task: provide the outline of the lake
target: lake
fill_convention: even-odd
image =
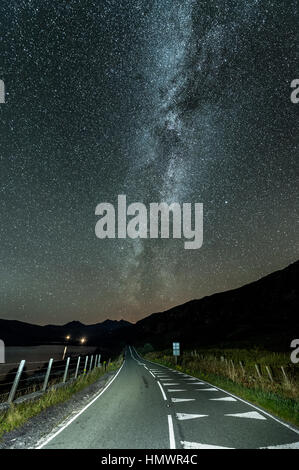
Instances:
[[[39,362],[43,363],[47,361],[51,358],[55,360],[61,360],[65,345],[40,345],[38,346],[30,346],[26,347],[22,346],[11,346],[5,347],[5,364],[0,364],[0,370],[6,369],[13,366],[16,367],[17,363],[24,359],[28,362]],[[83,356],[91,354],[95,351],[95,347],[89,346],[75,346],[69,345],[67,349],[66,357],[70,355]]]

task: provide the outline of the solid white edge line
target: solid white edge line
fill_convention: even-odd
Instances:
[[[271,418],[275,421],[282,425],[286,427],[297,434],[299,434],[299,429],[297,429],[286,423],[282,421],[278,418],[269,413],[255,405],[243,399],[238,396],[233,394],[206,381],[203,381],[207,384],[210,385],[227,394],[254,408],[258,410],[262,413]],[[172,369],[162,364],[153,362],[147,359],[145,360],[150,363],[155,365],[159,364],[160,367],[163,367],[171,371],[175,371],[175,369]],[[135,348],[134,349],[136,353],[139,357],[140,357]],[[184,374],[189,376],[190,377],[194,377],[188,374]],[[202,380],[204,379],[201,379],[197,377],[197,379]]]
[[[94,403],[107,389],[113,382],[116,378],[122,369],[125,363],[125,360],[122,365],[118,371],[113,377],[99,394],[89,403],[79,412],[67,422],[64,426],[51,436],[44,442],[40,445],[38,447],[34,447],[37,449],[41,449],[51,441],[63,431],[74,421]]]
[[[167,400],[167,398],[163,389],[160,382],[158,380],[157,383],[159,386],[161,390],[164,400]]]
[[[175,437],[174,433],[173,424],[172,416],[170,415],[168,415],[168,421],[169,433],[170,449],[176,449]]]

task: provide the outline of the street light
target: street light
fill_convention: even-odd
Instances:
[[[86,338],[84,337],[83,336],[80,340],[80,343],[83,344],[86,342]]]

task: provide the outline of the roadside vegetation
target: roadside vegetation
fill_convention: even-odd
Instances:
[[[119,368],[122,362],[122,355],[116,361],[110,362],[106,369],[103,367],[94,369],[85,375],[79,376],[77,380],[72,381],[61,387],[49,387],[49,390],[37,399],[33,400],[29,400],[25,402],[17,404],[17,403],[12,404],[8,410],[0,412],[0,440],[4,433],[6,433],[22,425],[31,418],[42,412],[45,409],[64,402],[70,399],[73,395],[97,381],[102,376]],[[34,392],[33,388],[30,392]]]
[[[177,365],[171,350],[156,352],[148,352],[148,345],[143,353],[143,348],[139,348],[140,354],[145,354],[145,358],[202,379],[241,397],[246,400],[261,407],[279,417],[299,427],[299,366],[291,363],[289,354],[258,350],[226,349],[214,349],[186,351],[178,359]]]

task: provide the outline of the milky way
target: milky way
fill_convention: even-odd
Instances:
[[[1,212],[0,317],[40,323],[63,323],[76,319],[90,324],[107,318],[136,320],[148,314],[196,298],[243,285],[298,259],[298,130],[299,106],[290,102],[290,82],[299,76],[298,30],[299,1],[277,2],[272,1],[120,0],[89,1],[2,0],[0,7],[0,77],[6,85],[6,103],[0,106]],[[204,206],[204,244],[200,250],[184,250],[182,240],[100,240],[95,237],[95,206],[102,201],[116,204],[118,194],[126,194],[129,202],[201,202]]]

